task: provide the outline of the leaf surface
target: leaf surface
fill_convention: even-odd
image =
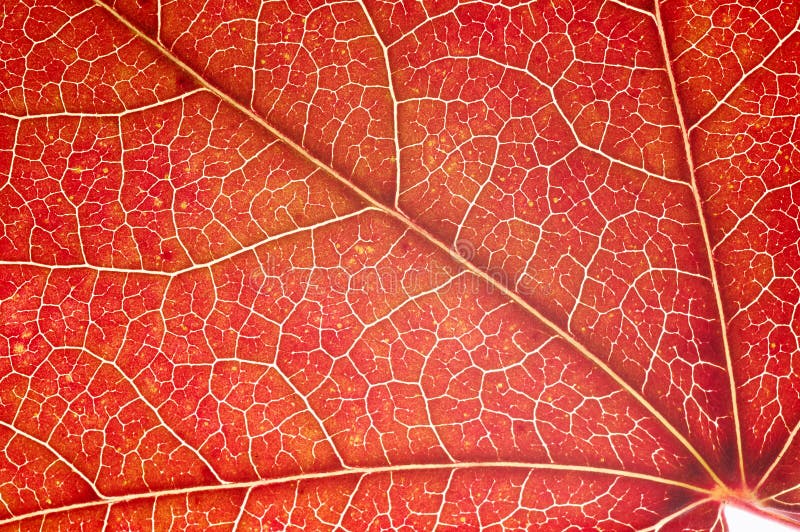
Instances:
[[[725,530],[721,505],[730,500],[787,522],[800,523],[800,352],[798,345],[800,286],[799,9],[795,2],[610,1],[505,3],[473,2],[128,1],[5,2],[0,31],[0,339],[0,525],[9,529],[366,529]]]

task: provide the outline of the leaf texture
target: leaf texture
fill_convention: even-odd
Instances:
[[[126,0],[2,1],[0,49],[0,528],[11,530],[133,529],[554,530],[726,530],[720,507],[731,500],[800,527],[800,138],[800,5],[792,1],[474,1]]]

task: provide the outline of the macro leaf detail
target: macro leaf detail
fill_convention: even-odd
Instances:
[[[729,501],[800,527],[800,151],[800,5],[792,1],[535,0],[531,2],[222,0],[3,1],[0,44],[0,520],[2,529],[439,530],[727,530],[721,507]]]

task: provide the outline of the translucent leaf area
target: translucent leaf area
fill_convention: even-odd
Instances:
[[[0,0],[0,529],[5,530],[729,530],[768,530],[734,518],[739,507],[791,528],[800,525],[800,3],[795,0],[537,0],[522,2],[431,0]]]

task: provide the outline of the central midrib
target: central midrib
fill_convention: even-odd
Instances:
[[[38,517],[75,510],[81,510],[135,501],[223,490],[251,489],[274,485],[305,481],[322,480],[353,475],[367,475],[424,471],[452,471],[474,469],[509,469],[570,472],[578,471],[582,472],[647,481],[688,490],[704,495],[709,499],[714,499],[713,491],[689,484],[660,477],[619,470],[581,466],[519,462],[463,462],[442,464],[408,464],[378,467],[359,467],[339,469],[330,471],[276,477],[251,481],[204,485],[115,496],[103,496],[96,500],[40,510],[0,520],[0,526]]]
[[[661,17],[660,4],[658,0],[654,1],[654,21],[657,28],[667,75],[683,142],[684,152],[690,174],[690,181],[695,210],[700,225],[707,262],[711,277],[711,282],[715,300],[715,306],[720,329],[731,401],[731,411],[733,416],[739,474],[743,487],[746,483],[742,446],[742,438],[732,360],[727,329],[727,323],[723,309],[722,298],[712,250],[711,241],[702,206],[702,200],[697,181],[696,168],[688,131],[685,121],[681,101],[678,95],[676,80],[673,71],[663,21]]]
[[[157,41],[141,31],[124,17],[99,0],[93,0],[95,4],[105,10],[137,36],[150,44],[164,57],[210,92],[257,123],[303,158],[327,173],[345,186],[375,209],[401,223],[444,252],[466,270],[482,279],[524,309],[537,320],[551,330],[604,372],[641,405],[674,437],[678,440],[697,461],[719,487],[726,488],[724,483],[703,457],[680,431],[676,428],[642,395],[629,384],[601,359],[574,337],[540,312],[517,294],[469,261],[418,224],[401,213],[388,207],[352,183],[333,168],[310,153],[301,146],[268,123],[265,119],[227,94],[205,79],[192,68]],[[576,466],[569,466],[576,470]]]

